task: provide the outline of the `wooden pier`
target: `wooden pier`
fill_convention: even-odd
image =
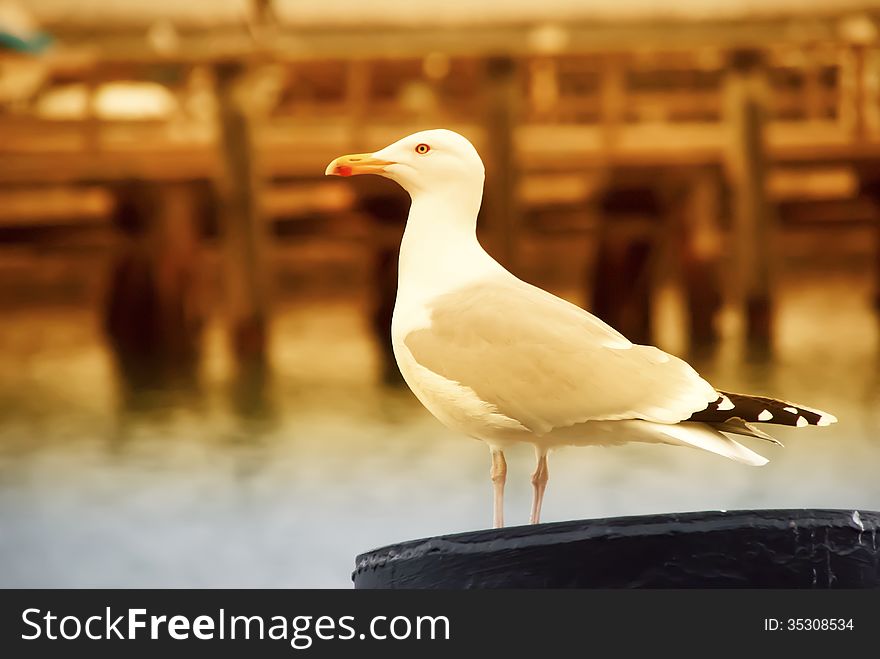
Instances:
[[[488,174],[481,235],[489,250],[521,276],[530,275],[527,245],[548,236],[584,236],[602,255],[583,281],[584,297],[598,313],[637,340],[652,341],[651,306],[661,285],[679,286],[689,307],[687,332],[695,349],[717,342],[717,312],[724,307],[738,309],[749,344],[763,352],[773,348],[774,269],[780,235],[795,226],[844,231],[877,227],[880,198],[880,51],[873,14],[729,18],[659,23],[637,18],[613,24],[584,20],[550,27],[499,22],[444,29],[396,26],[294,29],[263,6],[258,30],[228,25],[180,30],[176,47],[161,48],[131,27],[104,25],[99,30],[49,24],[62,45],[44,58],[49,80],[34,98],[0,113],[0,195],[9,201],[42,188],[66,195],[64,219],[37,206],[0,208],[0,231],[27,226],[27,241],[61,222],[68,232],[99,229],[113,238],[113,191],[122,181],[137,179],[156,187],[179,214],[190,183],[215,195],[215,233],[185,221],[156,220],[169,253],[182,249],[219,251],[230,340],[241,361],[262,362],[271,314],[272,247],[284,238],[280,225],[301,222],[315,239],[353,244],[382,263],[392,259],[375,209],[321,176],[327,161],[341,153],[376,148],[417,129],[446,125],[471,137],[485,158]],[[171,97],[173,109],[157,117],[116,117],[95,101],[103,86],[121,81],[160,84]],[[394,281],[387,266],[375,268],[376,332],[382,329]],[[63,95],[85,95],[85,111],[70,111]]]

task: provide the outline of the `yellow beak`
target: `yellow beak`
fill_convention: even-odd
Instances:
[[[394,164],[394,162],[376,158],[370,153],[344,155],[337,158],[330,163],[325,170],[325,175],[349,176],[362,174],[379,173],[383,172],[386,166]]]

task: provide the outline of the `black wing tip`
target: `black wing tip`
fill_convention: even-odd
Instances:
[[[833,415],[829,413],[782,400],[745,394],[740,394],[718,390],[719,398],[699,412],[691,416],[688,420],[721,423],[736,418],[752,423],[765,423],[798,427],[810,425],[822,427],[831,425],[839,420]]]

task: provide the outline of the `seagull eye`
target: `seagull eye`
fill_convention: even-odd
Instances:
[[[430,150],[430,146],[424,143],[420,143],[422,144],[418,144],[415,148],[416,153],[423,155],[429,152]]]

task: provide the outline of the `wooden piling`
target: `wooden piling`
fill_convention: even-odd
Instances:
[[[359,207],[369,218],[371,234],[375,237],[372,267],[373,298],[372,302],[371,325],[372,334],[378,350],[381,381],[387,385],[398,386],[404,383],[395,359],[390,338],[391,326],[397,291],[399,249],[409,210],[409,198],[398,190],[383,185],[369,188],[361,195]]]
[[[604,58],[600,81],[599,96],[601,135],[601,149],[606,157],[613,152],[619,143],[625,117],[626,105],[626,73],[625,60],[620,54],[612,53]]]
[[[774,228],[773,212],[765,188],[767,168],[767,159],[764,138],[766,118],[764,99],[766,85],[763,56],[760,51],[742,50],[731,53],[725,87],[727,120],[730,127],[727,160],[732,189],[734,262],[738,303],[745,316],[745,336],[750,353],[762,356],[771,350],[773,316],[772,301],[772,275]]]
[[[597,204],[599,223],[597,256],[594,271],[589,274],[591,295],[590,310],[636,343],[653,343],[652,318],[652,261],[659,231],[662,227],[665,214],[663,203],[657,190],[653,186],[616,179],[612,172],[607,190],[601,194]]]
[[[722,250],[722,240],[720,222],[721,173],[715,168],[701,168],[694,172],[685,191],[684,206],[681,218],[682,225],[681,242],[681,262],[684,287],[689,309],[689,338],[691,351],[696,354],[708,353],[717,346],[718,335],[716,319],[721,306],[720,279],[720,262]]]
[[[870,199],[873,206],[875,251],[874,262],[874,282],[873,302],[876,310],[880,310],[880,176],[878,176],[878,167],[874,166],[865,166],[858,169],[860,193]]]
[[[218,188],[221,201],[221,226],[224,254],[226,307],[232,348],[240,363],[263,364],[266,358],[268,299],[266,268],[266,243],[265,228],[259,204],[259,178],[255,161],[253,118],[248,109],[246,93],[246,64],[229,61],[215,66],[220,136],[220,156],[223,166]]]
[[[484,199],[486,225],[494,242],[498,245],[499,260],[510,270],[515,271],[517,258],[516,249],[520,223],[520,211],[516,197],[518,173],[517,156],[514,139],[518,116],[518,105],[520,100],[519,71],[516,59],[508,56],[489,57],[486,62],[486,114],[485,121],[487,140],[487,181]]]
[[[861,44],[853,44],[840,52],[840,83],[841,89],[838,101],[838,113],[839,121],[853,138],[864,139],[866,132],[866,91],[865,86],[866,60],[866,47]]]
[[[111,270],[104,314],[104,327],[119,370],[125,404],[138,403],[142,392],[172,389],[189,388],[195,384],[205,312],[200,262],[199,199],[196,187],[190,182],[170,182],[162,185],[135,180],[117,186],[114,222],[120,235],[118,250]]]

